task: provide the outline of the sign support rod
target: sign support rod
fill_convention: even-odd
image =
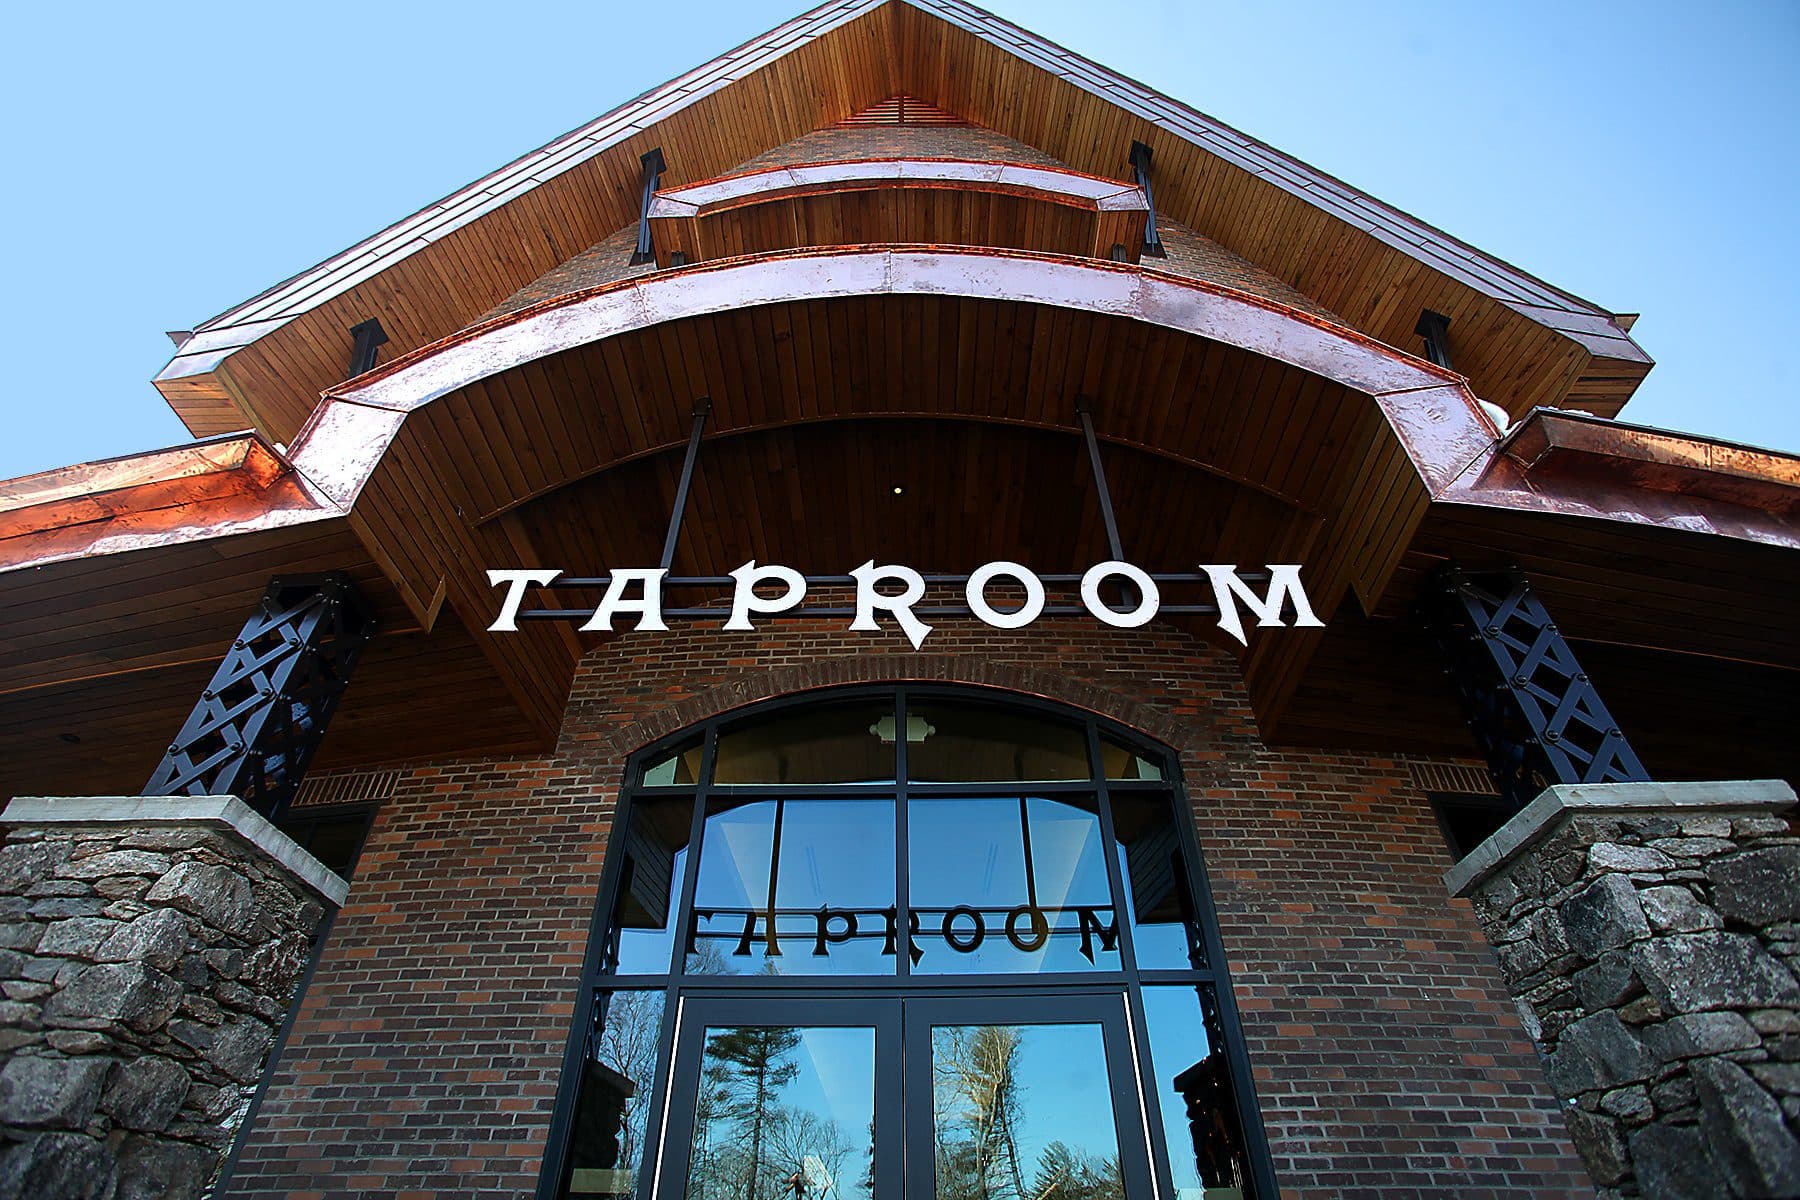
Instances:
[[[1122,561],[1124,557],[1109,488],[1097,442],[1092,419],[1093,402],[1085,396],[1077,400],[1076,409],[1081,426],[1096,486],[1110,554],[1113,560]]]
[[[679,537],[705,423],[711,408],[710,398],[702,397],[695,402],[692,429],[686,450],[670,521],[660,560],[660,567],[666,572],[671,566]]]

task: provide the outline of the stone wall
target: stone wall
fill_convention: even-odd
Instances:
[[[231,797],[16,801],[0,819],[10,829],[0,852],[0,1144],[0,1200],[180,1198],[199,1196],[228,1148],[307,960],[326,902],[341,903],[344,885],[261,818]]]
[[[1497,952],[1528,1030],[1539,1043],[1552,1086],[1568,1104],[1571,1132],[1604,1197],[1800,1197],[1800,851],[1800,836],[1779,812],[1793,805],[1793,791],[1778,783],[1600,785],[1551,789],[1450,874],[1452,890],[1469,897]]]

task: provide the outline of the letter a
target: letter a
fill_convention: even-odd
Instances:
[[[582,631],[612,631],[614,616],[621,612],[638,612],[640,616],[635,629],[639,631],[667,631],[662,618],[661,584],[667,570],[659,569],[625,569],[613,571],[603,598],[588,621],[581,627]],[[644,593],[639,599],[628,599],[624,590],[633,583],[641,584]]]

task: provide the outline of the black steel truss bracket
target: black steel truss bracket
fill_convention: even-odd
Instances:
[[[1500,795],[1516,810],[1524,807],[1548,785],[1642,781],[1650,778],[1568,643],[1519,570],[1482,573],[1447,567],[1433,575],[1420,598],[1419,613],[1441,652],[1474,736],[1486,759]]]
[[[1144,243],[1142,254],[1157,257],[1167,257],[1158,230],[1152,184],[1152,149],[1142,141],[1132,141],[1129,157],[1139,187],[1143,190],[1148,209],[1146,219]]]
[[[349,331],[353,339],[348,378],[354,378],[372,369],[376,364],[380,347],[388,343],[389,338],[378,319],[372,318],[351,327]]]
[[[1426,358],[1434,364],[1447,369],[1453,369],[1449,352],[1448,331],[1450,319],[1445,315],[1429,309],[1424,309],[1415,328],[1415,333],[1424,339]]]
[[[630,260],[630,265],[638,265],[655,261],[649,219],[650,208],[662,174],[667,169],[662,150],[658,147],[644,153],[640,159],[643,171],[640,217],[637,245]]]
[[[270,582],[257,608],[225,654],[222,662],[144,789],[143,795],[236,795],[271,820],[279,818],[293,798],[361,654],[376,630],[374,614],[347,574],[336,572],[321,575],[278,577]]]

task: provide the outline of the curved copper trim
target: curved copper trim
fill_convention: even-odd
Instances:
[[[853,296],[927,294],[1036,303],[1138,320],[1232,345],[1338,382],[1375,399],[1428,487],[1444,487],[1495,440],[1498,433],[1461,377],[1319,317],[1209,282],[1098,260],[1040,253],[957,247],[852,248],[774,253],[619,280],[508,313],[403,356],[330,391],[295,441],[294,460],[316,481],[343,474],[320,457],[314,430],[345,419],[342,409],[352,406],[401,415],[488,376],[576,346],[668,321],[766,304]],[[333,495],[349,504],[362,483],[346,481]]]
[[[649,212],[651,219],[706,217],[736,208],[826,192],[880,188],[948,188],[1010,193],[1094,212],[1148,212],[1148,205],[1139,186],[1062,168],[996,161],[906,156],[902,158],[833,161],[779,166],[732,175],[657,192]]]

